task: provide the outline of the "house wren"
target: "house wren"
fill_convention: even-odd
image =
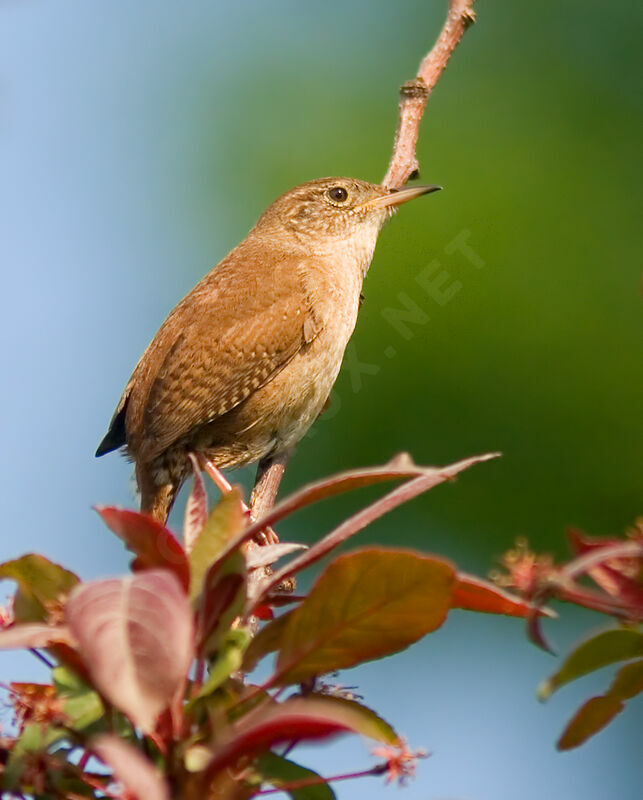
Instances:
[[[417,186],[394,190],[351,178],[324,178],[300,185],[282,195],[267,209],[245,239],[196,285],[169,315],[135,367],[96,456],[124,447],[135,463],[142,509],[165,523],[178,489],[191,471],[190,452],[207,459],[220,468],[235,468],[259,461],[263,464],[292,450],[323,409],[339,371],[345,348],[356,324],[362,284],[373,255],[379,231],[398,205],[441,187]]]

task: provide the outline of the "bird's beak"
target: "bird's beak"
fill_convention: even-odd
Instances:
[[[390,190],[388,194],[374,198],[363,203],[359,208],[376,209],[392,206],[396,207],[413,199],[422,195],[442,190],[442,186],[432,185],[420,185]]]

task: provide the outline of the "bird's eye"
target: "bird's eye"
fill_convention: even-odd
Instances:
[[[340,186],[330,188],[327,192],[327,195],[332,202],[337,203],[344,203],[348,198],[348,193],[345,188]]]

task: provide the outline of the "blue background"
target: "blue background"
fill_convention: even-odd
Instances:
[[[286,491],[336,469],[383,461],[399,450],[410,450],[419,463],[446,463],[477,452],[503,450],[504,459],[474,468],[453,485],[442,486],[361,534],[356,543],[404,544],[446,555],[468,570],[483,575],[517,535],[527,535],[535,548],[565,556],[564,526],[576,524],[596,535],[620,534],[641,510],[640,244],[642,100],[640,77],[641,4],[573,0],[529,3],[479,2],[479,17],[429,102],[418,148],[424,181],[444,184],[447,190],[403,209],[383,233],[368,282],[351,358],[370,365],[368,373],[342,371],[331,411],[302,443],[285,480]],[[388,161],[395,122],[397,86],[412,75],[441,25],[445,2],[274,2],[94,3],[30,0],[0,3],[0,230],[3,454],[0,469],[4,558],[38,550],[89,578],[125,571],[128,556],[89,508],[94,502],[134,505],[129,465],[114,455],[96,462],[92,457],[131,369],[164,317],[186,291],[244,235],[270,200],[295,183],[330,173],[380,180]],[[636,702],[605,731],[576,752],[557,754],[553,743],[580,701],[608,686],[609,670],[564,689],[545,706],[536,703],[535,687],[558,663],[526,642],[520,622],[456,612],[441,630],[403,654],[341,675],[416,746],[433,752],[404,796],[412,800],[638,799],[641,782],[641,702]],[[367,767],[371,762],[363,744],[357,740],[301,753],[301,760],[328,774]],[[284,526],[287,539],[318,537],[364,497],[339,499]],[[546,626],[561,652],[604,621],[590,614],[561,607],[561,619]],[[414,277],[436,257],[460,290],[442,307],[422,293]],[[382,316],[382,308],[401,308],[400,291],[420,304],[430,319],[404,335]],[[2,653],[0,680],[43,678],[36,660]],[[391,796],[379,778],[337,786],[339,799]],[[463,230],[485,266],[479,269],[447,247]]]

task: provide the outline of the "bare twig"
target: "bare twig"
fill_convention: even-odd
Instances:
[[[266,789],[262,789],[255,791],[253,797],[258,796],[293,791],[319,785],[326,785],[332,782],[336,782],[370,776],[378,776],[384,774],[388,771],[389,767],[387,761],[374,766],[369,769],[357,772],[340,774],[332,776],[326,778],[316,775],[292,781],[281,783],[274,788]]]
[[[232,491],[232,486],[219,469],[209,459],[201,459],[201,465],[223,495]],[[276,544],[279,540],[277,534],[269,526],[256,530],[254,543],[259,545]],[[255,504],[255,494],[262,480],[259,476],[252,493],[250,507],[241,501],[242,512],[252,521],[257,518],[257,512],[254,508]],[[276,484],[274,484],[274,492],[267,497],[266,511],[270,509],[273,504],[286,461],[284,460],[280,473],[277,469],[278,476],[273,476],[273,481],[270,485],[270,489],[273,489],[274,478],[276,477]]]
[[[253,521],[262,517],[273,507],[282,477],[289,459],[289,454],[270,459],[266,462],[260,462],[258,469],[256,482],[251,495],[250,505],[251,517]]]
[[[475,0],[449,0],[449,8],[446,20],[441,32],[433,48],[422,61],[416,78],[403,84],[400,90],[399,116],[392,157],[382,185],[388,188],[400,188],[419,168],[416,151],[420,123],[425,110],[429,95],[437,83],[450,57],[466,30],[476,20],[473,8]]]

